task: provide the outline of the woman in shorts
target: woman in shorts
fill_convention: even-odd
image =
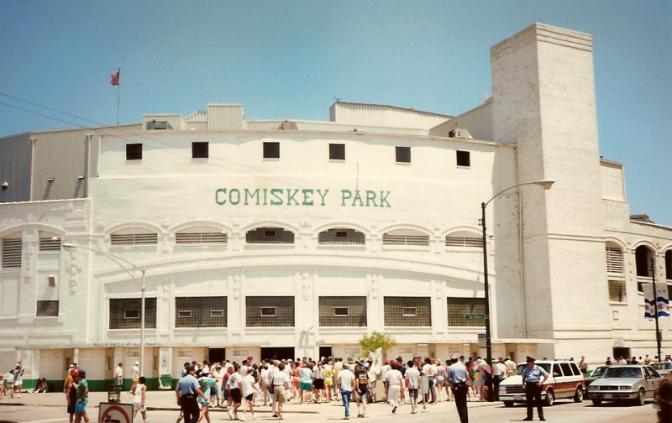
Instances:
[[[274,392],[276,397],[277,405],[277,415],[279,420],[283,420],[282,409],[283,405],[287,399],[287,391],[289,387],[290,381],[288,376],[284,371],[285,367],[285,363],[281,362],[278,366],[278,371],[275,372],[273,378]]]
[[[240,408],[242,401],[242,376],[240,372],[240,364],[233,362],[233,373],[230,375],[228,383],[229,390],[229,394],[231,398],[231,402],[234,410],[229,409],[227,412],[228,416],[232,419],[238,420],[238,409]]]
[[[209,423],[210,423],[209,412],[210,403],[212,396],[212,387],[214,380],[210,378],[208,373],[203,372],[198,379],[199,386],[204,395],[197,397],[197,402],[201,409],[199,417],[197,423],[202,421],[204,418]]]
[[[89,423],[89,418],[87,414],[88,396],[89,392],[88,387],[88,382],[86,379],[86,372],[83,370],[79,370],[79,381],[76,390],[75,417],[75,423],[80,423],[83,419],[85,423]]]
[[[139,411],[142,416],[143,422],[147,423],[146,408],[145,404],[146,400],[146,393],[145,376],[140,376],[138,382],[131,387],[131,393],[133,396],[133,421]]]

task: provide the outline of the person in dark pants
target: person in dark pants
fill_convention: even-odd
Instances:
[[[464,363],[464,356],[460,356],[459,361],[455,358],[451,358],[452,363],[448,370],[448,377],[455,400],[456,406],[461,423],[468,423],[468,414],[467,403],[468,387],[467,382],[469,377],[468,372]]]
[[[545,421],[543,410],[543,404],[541,398],[541,393],[543,382],[548,378],[548,374],[542,367],[535,365],[535,358],[528,356],[527,359],[527,365],[522,373],[523,387],[526,393],[527,416],[523,421],[529,421],[533,420],[533,407],[536,405],[539,418],[540,421]]]
[[[178,381],[175,392],[176,392],[177,404],[180,405],[183,415],[185,423],[196,423],[199,417],[199,409],[196,398],[204,395],[195,376],[195,369],[193,366],[188,368],[188,373]]]

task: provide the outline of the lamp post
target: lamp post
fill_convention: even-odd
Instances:
[[[146,270],[144,267],[140,267],[126,259],[120,256],[93,248],[90,247],[80,246],[70,243],[62,243],[62,247],[66,249],[83,248],[104,256],[116,264],[127,273],[137,283],[139,283],[141,293],[140,332],[140,363],[139,372],[140,376],[144,376],[145,333],[145,280]],[[139,272],[140,276],[139,280],[133,272]]]
[[[492,373],[492,347],[490,313],[489,286],[488,271],[487,249],[486,228],[486,208],[489,203],[502,194],[512,189],[525,185],[540,185],[546,190],[550,189],[555,180],[535,180],[516,184],[498,192],[488,200],[481,203],[481,210],[482,214],[481,221],[482,231],[483,253],[484,281],[485,322],[486,328],[486,361],[491,367]],[[493,397],[492,384],[492,376],[489,379],[488,401],[492,401]]]

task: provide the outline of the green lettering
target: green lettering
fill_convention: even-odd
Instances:
[[[314,191],[313,189],[304,189],[302,190],[304,199],[303,201],[303,205],[306,206],[310,206],[314,205],[313,201],[311,197]]]
[[[370,207],[369,204],[370,202],[373,203],[373,207],[378,207],[375,200],[376,196],[376,195],[375,191],[366,190],[366,207]]]
[[[265,207],[268,203],[267,202],[267,189],[265,189],[267,188],[263,189],[263,204]]]
[[[390,208],[391,206],[387,199],[389,197],[390,193],[390,191],[380,191],[380,207],[385,207]]]
[[[329,191],[329,189],[326,189],[323,194],[322,191],[320,189],[316,189],[321,198],[321,206],[325,206],[325,198],[327,194]]]
[[[215,195],[216,199],[216,203],[221,206],[222,205],[226,204],[226,200],[224,198],[226,195],[227,188],[221,188],[216,190],[216,194]],[[221,195],[223,197],[220,197],[220,193]]]
[[[233,205],[238,205],[240,202],[240,190],[235,188],[229,191],[229,202]],[[235,195],[235,201],[234,198],[234,193]]]
[[[293,189],[295,190],[288,189],[287,192],[287,200],[286,204],[288,205],[292,205],[291,203],[293,200],[294,204],[295,205],[300,205],[298,201],[296,201],[295,196],[298,194],[299,190],[300,189]]]
[[[270,203],[272,205],[282,205],[283,201],[281,196],[283,189],[275,188],[274,188],[270,190],[270,193],[273,198]]]
[[[352,196],[352,192],[349,190],[341,190],[342,201],[341,205],[344,206],[347,199],[348,201]]]
[[[355,196],[352,202],[352,206],[354,207],[356,202],[359,201],[359,206],[362,207],[364,206],[361,196],[360,191],[358,190],[355,191]]]
[[[253,191],[246,188],[244,190],[244,195],[245,199],[244,201],[244,205],[248,205],[248,199],[254,200],[256,197],[256,205],[259,205],[260,196],[259,191],[259,189],[256,189]]]

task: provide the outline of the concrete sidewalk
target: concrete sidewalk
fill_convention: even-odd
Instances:
[[[340,402],[322,403],[318,404],[310,403],[298,404],[295,399],[285,404],[283,414],[287,414],[294,421],[313,421],[318,418],[330,420],[343,418],[344,410]],[[3,406],[52,407],[56,410],[61,408],[64,414],[66,406],[64,393],[30,394],[23,393],[19,398],[11,399],[7,397],[0,399],[0,412]],[[179,411],[173,391],[147,391],[147,405],[150,416],[152,411],[174,412],[176,417]],[[444,415],[455,410],[453,402],[442,402],[434,405],[428,405],[424,411],[421,404],[418,411],[423,414],[427,413]],[[367,416],[374,418],[387,416],[391,415],[392,407],[384,403],[376,403],[367,405]],[[107,402],[107,392],[92,392],[89,396],[89,410],[96,410],[92,415],[97,415],[97,408],[100,402]],[[271,418],[271,406],[257,406],[254,411],[262,418]],[[495,406],[502,406],[499,402],[490,403],[482,402],[470,402],[468,407],[473,408]],[[211,413],[222,418],[228,419],[224,409],[211,407]],[[410,414],[410,405],[406,403],[399,407],[397,415],[403,415]],[[128,403],[132,402],[132,395],[126,391],[121,393],[121,402]],[[353,401],[350,409],[351,415],[357,416],[357,407]]]

